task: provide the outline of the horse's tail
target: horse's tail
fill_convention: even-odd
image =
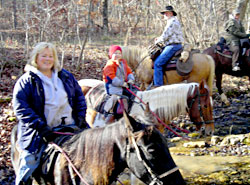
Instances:
[[[210,64],[210,72],[207,82],[208,80],[208,84],[210,91],[210,95],[212,95],[213,91],[213,82],[215,74],[215,64],[214,60],[210,55],[206,55],[206,57],[207,57]]]

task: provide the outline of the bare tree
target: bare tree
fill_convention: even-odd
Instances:
[[[16,29],[17,27],[17,19],[16,10],[17,12],[16,5],[16,0],[13,0],[13,28]]]
[[[78,61],[77,65],[78,67],[81,62],[84,49],[88,39],[89,33],[89,29],[91,22],[91,11],[93,8],[93,4],[92,0],[90,0],[89,3],[88,19],[88,21],[85,34],[84,42],[82,43],[81,50],[78,60]]]
[[[246,12],[248,3],[249,3],[249,0],[237,0],[237,9],[239,9],[241,13],[240,15],[240,19],[243,21],[245,17]]]
[[[103,23],[103,29],[105,34],[107,34],[109,29],[108,26],[108,0],[102,0],[101,4],[102,2],[102,9]]]

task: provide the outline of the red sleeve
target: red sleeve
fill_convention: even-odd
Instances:
[[[116,73],[117,67],[112,61],[108,61],[106,65],[103,70],[103,81],[107,82],[107,77],[112,78],[110,79],[114,79],[116,77]]]

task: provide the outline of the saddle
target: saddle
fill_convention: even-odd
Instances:
[[[233,53],[234,52],[230,51],[229,47],[226,43],[226,41],[224,37],[221,37],[219,41],[216,45],[215,52],[225,57],[232,58]],[[240,44],[241,56],[245,56],[249,57],[250,55],[250,42],[248,38],[244,38],[246,39],[240,39]]]
[[[164,71],[176,70],[179,75],[182,76],[187,76],[192,71],[193,65],[192,55],[195,53],[199,53],[201,51],[192,49],[189,53],[189,55],[186,61],[185,62],[181,60],[181,57],[184,50],[183,49],[179,49],[175,54],[170,60],[163,68]],[[152,64],[152,68],[154,68],[154,61]]]
[[[125,96],[112,95],[106,94],[102,101],[99,101],[99,103],[97,103],[95,109],[96,111],[106,115],[109,114],[113,114],[118,120],[123,114],[123,104],[122,106],[119,100],[120,98],[127,99],[128,103],[128,111],[129,113],[133,103],[135,96],[131,94],[129,97]],[[131,88],[129,89],[135,93],[136,93],[137,89],[133,87],[129,87]]]

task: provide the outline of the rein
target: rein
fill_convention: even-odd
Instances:
[[[53,143],[52,144],[53,146],[63,154],[66,159],[72,167],[75,172],[79,177],[81,180],[85,185],[89,185],[84,179],[80,173],[76,168],[69,158],[65,151],[59,146],[57,144]]]
[[[190,140],[189,139],[182,136],[177,133],[164,123],[153,111],[149,110],[153,115],[155,118],[156,116],[156,118],[162,125],[173,133],[177,136],[182,138],[186,140]],[[140,102],[144,104],[145,105],[147,104],[133,92],[128,88],[126,89],[133,95],[140,100]]]
[[[232,56],[231,55],[227,55],[222,53],[217,50],[215,50],[215,53],[218,53],[220,55],[228,58],[232,58]]]
[[[156,175],[154,172],[141,156],[141,151],[139,146],[138,146],[136,142],[135,137],[132,131],[133,129],[131,125],[127,123],[126,124],[126,128],[128,133],[128,137],[130,138],[135,149],[137,158],[141,161],[148,172],[153,180],[151,181],[149,185],[153,185],[155,184],[159,185],[163,185],[163,183],[160,179],[165,177],[175,172],[180,169],[177,167],[173,168],[166,172],[160,175]],[[131,144],[127,144],[126,151],[126,156],[128,162],[131,146],[129,145]],[[128,142],[129,143],[129,140]]]
[[[210,120],[204,121],[204,115],[202,111],[201,104],[201,102],[200,97],[207,96],[208,96],[208,93],[202,94],[199,92],[199,89],[197,89],[197,93],[196,93],[195,97],[193,97],[189,105],[188,106],[189,110],[191,109],[194,104],[194,103],[197,97],[198,99],[198,109],[200,114],[201,120],[200,122],[194,122],[195,125],[199,125],[213,123],[214,121],[215,120]]]

